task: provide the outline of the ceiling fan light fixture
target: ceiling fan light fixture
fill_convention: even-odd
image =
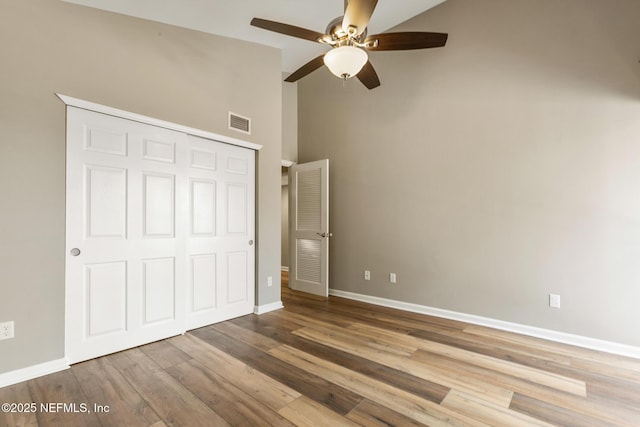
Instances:
[[[358,74],[368,60],[368,55],[363,49],[353,46],[347,46],[335,47],[324,55],[324,63],[334,75],[345,80]]]

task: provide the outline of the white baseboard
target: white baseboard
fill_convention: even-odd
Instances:
[[[640,359],[640,347],[633,346],[562,332],[525,325],[479,316],[410,303],[367,295],[333,289],[329,289],[330,295],[392,308],[444,318],[521,334],[557,342],[634,358]]]
[[[285,271],[287,272],[289,271],[289,267],[285,266],[281,266],[281,271]]]
[[[0,374],[0,388],[5,387],[42,376],[58,372],[69,368],[68,362],[64,359],[59,359],[40,364]]]
[[[284,308],[283,304],[280,300],[276,302],[267,304],[254,307],[254,314],[259,315],[278,310]]]

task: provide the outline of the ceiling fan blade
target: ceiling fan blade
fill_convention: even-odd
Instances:
[[[380,86],[380,82],[377,74],[371,63],[368,61],[357,75],[356,77],[370,90]]]
[[[370,36],[365,39],[365,44],[373,44],[377,39],[378,45],[374,47],[367,47],[367,50],[375,51],[404,50],[419,49],[441,47],[445,45],[449,34],[443,33],[419,32],[399,32],[397,33],[384,33]]]
[[[348,33],[350,27],[355,27],[357,32],[353,35],[359,35],[364,32],[370,20],[376,6],[378,0],[350,0],[347,5],[344,15],[342,26],[343,30]]]
[[[260,28],[275,32],[294,37],[317,42],[321,39],[325,37],[325,34],[299,27],[274,21],[267,20],[259,18],[253,18],[250,25]]]
[[[294,82],[302,78],[324,65],[324,60],[323,62],[324,54],[313,59],[301,67],[290,75],[284,80],[287,82]]]

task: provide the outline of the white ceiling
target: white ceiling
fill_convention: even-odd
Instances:
[[[344,0],[169,0],[63,0],[69,2],[210,33],[258,43],[282,49],[282,72],[291,72],[328,49],[326,46],[256,28],[249,25],[252,18],[257,17],[281,22],[305,28],[323,33],[331,20],[343,14]],[[368,34],[373,35],[387,30],[445,1],[446,0],[380,0],[368,27]]]

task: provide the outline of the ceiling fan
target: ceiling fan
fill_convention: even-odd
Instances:
[[[304,77],[324,65],[336,76],[345,80],[355,76],[370,90],[379,86],[380,82],[376,72],[368,59],[367,51],[383,51],[420,49],[440,47],[445,46],[448,35],[444,33],[420,32],[406,32],[384,33],[371,36],[367,36],[367,26],[377,4],[377,0],[345,0],[344,16],[337,17],[329,23],[324,34],[296,26],[258,18],[253,18],[250,25],[283,34],[332,46],[330,51],[313,59],[291,74],[285,81],[294,82]]]

